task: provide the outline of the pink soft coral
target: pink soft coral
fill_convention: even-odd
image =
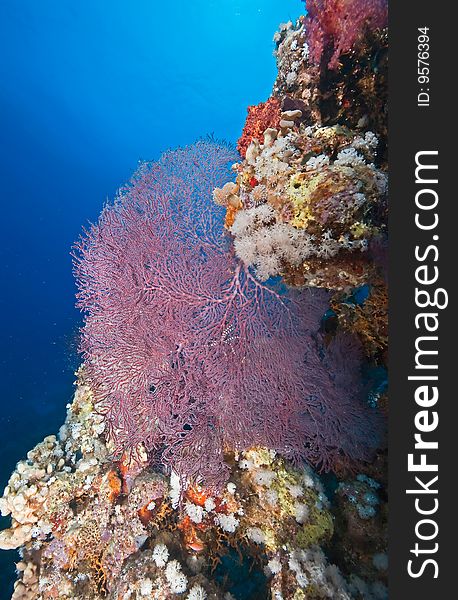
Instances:
[[[366,28],[373,30],[386,27],[388,16],[388,9],[387,0],[305,0],[307,11],[306,23],[307,39],[309,45],[310,59],[315,63],[319,65],[324,55],[330,54],[327,65],[329,69],[335,69],[338,65],[339,56],[350,50],[365,32]]]

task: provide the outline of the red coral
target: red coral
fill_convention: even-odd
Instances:
[[[245,159],[246,151],[252,140],[256,139],[261,142],[263,138],[264,131],[269,127],[278,128],[281,117],[281,103],[277,98],[271,97],[266,101],[257,105],[249,106],[247,110],[248,114],[242,134],[237,144],[237,148],[242,157]]]
[[[339,56],[350,50],[353,46],[362,36],[367,29],[379,29],[387,26],[388,12],[387,0],[305,0],[307,11],[306,23],[307,37],[311,61],[319,65],[323,56],[329,57],[328,68],[335,69],[338,65]]]
[[[198,534],[198,530],[204,529],[203,523],[197,525],[192,522],[189,516],[185,516],[182,520],[177,527],[182,531],[184,542],[186,548],[190,549],[197,553],[202,552],[205,548],[204,544],[202,540]]]

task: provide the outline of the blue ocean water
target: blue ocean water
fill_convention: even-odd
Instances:
[[[1,403],[0,418],[1,443],[0,488],[4,487],[16,461],[45,436],[56,432],[65,415],[65,407],[72,397],[73,374],[79,363],[76,348],[80,317],[74,306],[74,288],[69,250],[86,222],[96,219],[106,198],[110,198],[135,169],[139,159],[154,159],[166,148],[184,145],[207,133],[234,142],[239,137],[248,105],[267,99],[276,75],[272,37],[280,22],[296,19],[304,10],[301,0],[203,0],[164,2],[153,0],[20,0],[3,0],[0,4],[0,110],[1,132],[0,152],[2,233],[0,252]],[[0,552],[0,600],[8,599],[16,553]]]

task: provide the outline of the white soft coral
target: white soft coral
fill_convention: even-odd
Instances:
[[[204,600],[207,598],[207,594],[205,590],[201,585],[197,584],[195,584],[190,590],[188,596],[187,595],[187,600]]]
[[[171,591],[177,594],[182,593],[186,590],[188,581],[186,575],[181,571],[181,567],[180,563],[176,560],[171,560],[167,565],[165,572],[166,579],[170,586]]]
[[[156,544],[153,550],[153,560],[157,567],[161,568],[165,566],[167,562],[169,556],[169,552],[165,544]]]
[[[298,265],[305,259],[318,252],[318,247],[314,246],[312,236],[303,231],[298,230],[288,223],[275,223],[273,209],[267,205],[262,205],[258,207],[239,212],[230,232],[234,235],[234,248],[237,256],[246,266],[254,266],[258,279],[263,280],[282,274],[282,263],[286,262],[293,265]],[[334,248],[335,243],[327,242],[326,247],[322,249],[325,254],[329,254]]]

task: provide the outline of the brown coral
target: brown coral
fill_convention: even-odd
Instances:
[[[386,353],[388,342],[388,303],[387,288],[383,281],[378,280],[371,287],[370,293],[365,302],[361,305],[348,302],[346,298],[338,294],[331,301],[331,306],[337,315],[340,325],[347,330],[354,332],[358,335],[368,356],[372,358],[379,358],[382,362],[386,363]]]

